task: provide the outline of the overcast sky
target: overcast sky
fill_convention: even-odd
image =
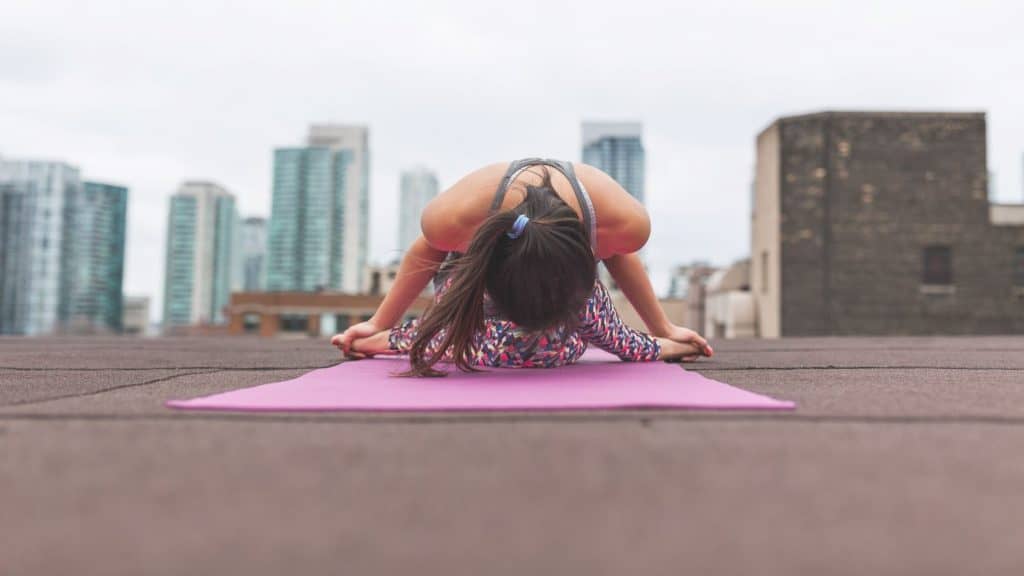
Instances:
[[[154,316],[159,316],[168,197],[182,179],[213,179],[237,194],[243,215],[269,215],[273,148],[300,144],[310,123],[328,121],[369,125],[371,152],[371,258],[383,262],[396,253],[399,171],[419,163],[437,171],[443,187],[482,164],[529,155],[580,160],[580,120],[642,120],[647,157],[647,203],[654,224],[647,255],[657,291],[665,291],[669,267],[700,258],[721,265],[748,254],[750,195],[755,135],[779,116],[830,109],[968,110],[988,112],[989,166],[996,174],[997,200],[1021,202],[1024,129],[1024,9],[1015,1],[758,2],[536,1],[327,2],[93,1],[0,0],[0,156],[57,159],[78,165],[86,178],[125,184],[131,189],[125,291],[153,296]]]

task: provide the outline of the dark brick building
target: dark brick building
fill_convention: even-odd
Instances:
[[[865,334],[957,334],[1024,333],[1024,205],[991,205],[987,196],[986,121],[983,113],[827,112],[779,119],[758,136],[756,177],[752,226],[752,289],[757,300],[758,330],[762,337]]]

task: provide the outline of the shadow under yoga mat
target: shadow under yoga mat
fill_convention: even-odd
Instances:
[[[665,408],[727,410],[792,410],[795,404],[742,390],[683,369],[679,365],[660,362],[628,363],[600,350],[588,350],[577,364],[553,369],[488,369],[475,373],[462,373],[449,366],[451,373],[446,378],[402,378],[391,375],[408,368],[408,359],[391,357],[345,362],[332,367],[312,371],[294,379],[188,400],[171,401],[166,404],[173,408],[233,411],[503,411],[546,410],[553,411],[620,408]]]

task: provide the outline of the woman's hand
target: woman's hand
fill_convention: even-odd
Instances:
[[[396,354],[398,353],[390,348],[389,340],[390,330],[384,330],[363,338],[357,338],[352,341],[346,356],[348,359],[359,359],[387,354]],[[337,335],[332,339],[332,343],[341,348],[340,341],[342,335]],[[336,339],[339,343],[334,343]]]
[[[682,343],[662,337],[655,337],[660,346],[660,354],[659,359],[669,362],[693,362],[702,355],[701,349],[696,344],[688,343]]]
[[[340,349],[347,358],[360,358],[364,356],[352,348],[354,340],[368,338],[383,331],[372,321],[366,321],[353,325],[340,334],[335,335],[331,340],[331,344]]]
[[[385,330],[369,337],[355,340],[352,344],[352,349],[357,353],[371,358],[376,355],[391,355],[399,353],[391,349],[389,342],[390,330]]]
[[[702,355],[708,357],[712,357],[714,353],[713,349],[701,335],[690,329],[678,326],[672,325],[662,336],[667,339],[680,344],[689,346],[696,351],[695,355],[691,354],[693,358],[683,358],[684,361],[691,361],[696,360],[696,357]]]

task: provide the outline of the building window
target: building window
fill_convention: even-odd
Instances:
[[[258,331],[260,326],[261,320],[260,314],[252,313],[248,313],[243,316],[243,329],[245,333],[253,333]]]
[[[280,316],[280,329],[284,332],[305,332],[308,328],[308,317],[303,315],[286,314]]]
[[[351,324],[350,318],[352,318],[347,314],[339,314],[335,316],[335,328],[337,332],[342,332],[349,328]]]
[[[1013,277],[1015,286],[1024,286],[1024,246],[1021,246],[1016,249],[1013,267]]]
[[[951,285],[953,282],[953,276],[951,256],[951,247],[947,246],[929,246],[924,249],[923,258],[923,284],[930,285]]]

